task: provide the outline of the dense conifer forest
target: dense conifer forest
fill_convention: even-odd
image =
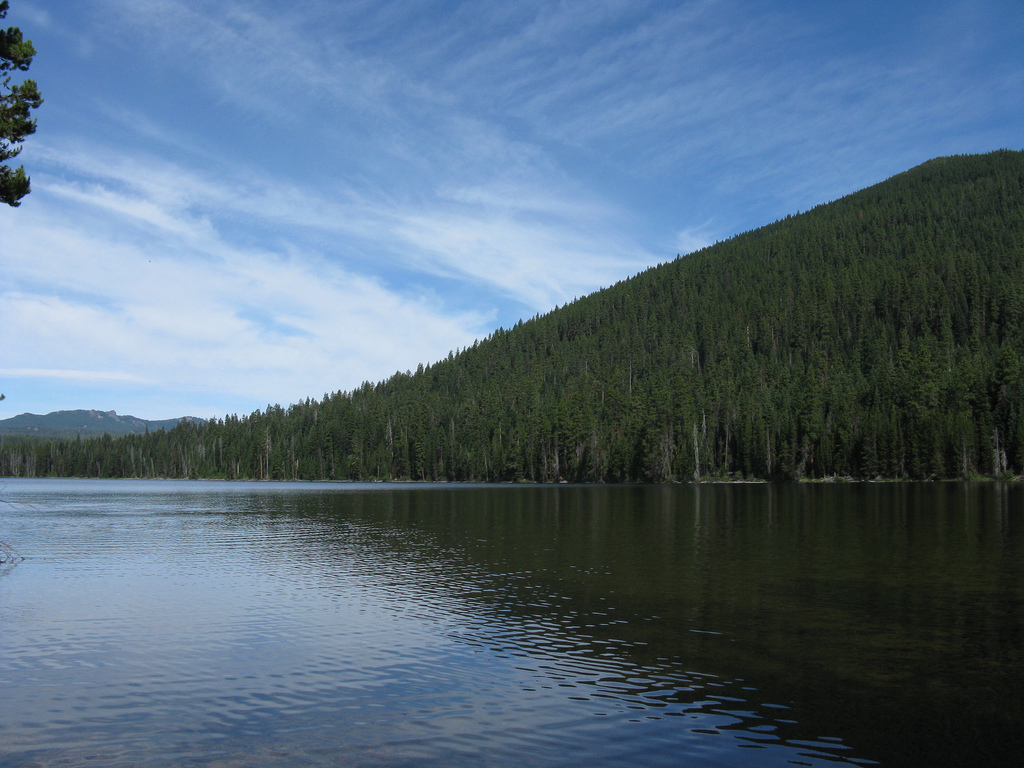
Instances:
[[[5,438],[0,446],[0,471],[11,476],[50,476],[382,480],[653,482],[726,478],[943,478],[1020,475],[1024,462],[1024,152],[1001,151],[986,155],[938,158],[870,188],[675,260],[493,335],[430,366],[314,400],[142,435],[49,441]]]

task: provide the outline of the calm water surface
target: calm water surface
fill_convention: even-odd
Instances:
[[[0,536],[25,559],[0,567],[0,765],[415,766],[647,766],[1020,765],[1024,744],[1024,491],[1020,485],[914,484],[782,486],[522,487],[9,480],[0,482]]]

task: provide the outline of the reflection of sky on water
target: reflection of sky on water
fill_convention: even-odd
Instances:
[[[812,561],[820,534],[804,520],[783,520],[772,507],[759,516],[757,531],[744,530],[742,505],[719,504],[682,515],[672,489],[616,490],[610,508],[602,490],[518,489],[495,497],[480,489],[200,483],[8,483],[3,531],[27,558],[0,581],[0,653],[5,702],[0,753],[52,762],[96,752],[100,762],[232,764],[479,764],[790,765],[864,761],[842,740],[847,729],[806,726],[808,712],[756,681],[774,670],[750,663],[759,641],[741,637],[730,606],[741,614],[795,616],[785,586],[815,575],[800,565],[774,563],[770,542],[794,537]],[[745,588],[770,567],[785,573],[762,594]],[[632,497],[644,499],[645,514],[615,505]],[[839,570],[828,577],[843,584],[853,573]],[[824,625],[837,624],[839,613],[824,616]],[[834,715],[820,723],[843,725]]]

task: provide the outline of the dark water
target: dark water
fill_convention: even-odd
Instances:
[[[526,487],[384,486],[8,480],[0,493],[0,534],[25,560],[0,568],[0,765],[409,766],[629,766],[1021,765],[1024,738],[1024,490],[1020,485],[900,484],[787,486]]]

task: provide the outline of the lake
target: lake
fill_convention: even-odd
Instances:
[[[606,486],[510,486],[45,480],[0,480],[0,537],[24,558],[0,567],[0,766],[199,766],[649,766],[1020,765],[1024,735],[1024,487],[997,483]]]

